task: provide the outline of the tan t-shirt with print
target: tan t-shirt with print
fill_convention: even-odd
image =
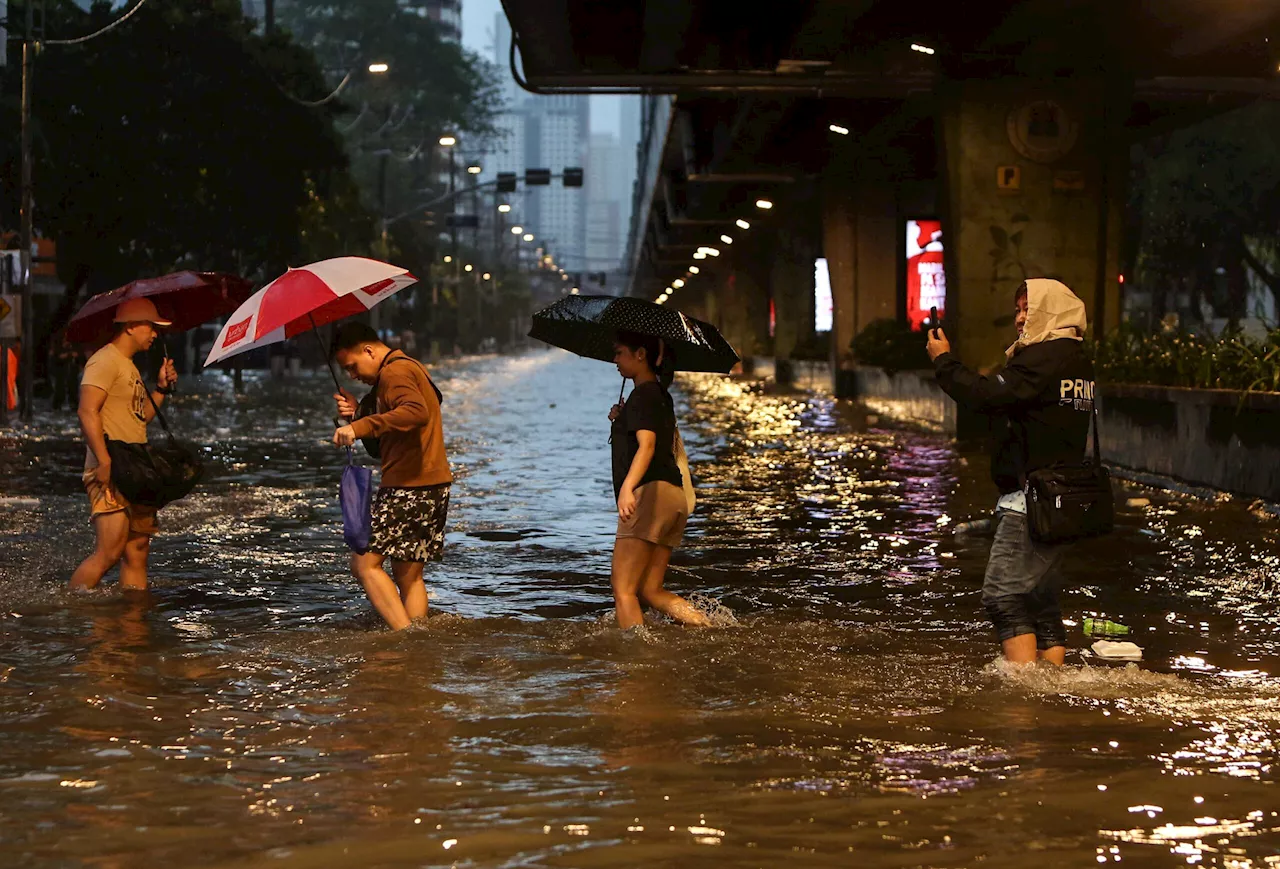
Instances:
[[[88,358],[80,385],[100,388],[108,394],[101,411],[104,433],[110,439],[130,443],[147,443],[147,425],[144,408],[147,402],[147,393],[138,371],[132,360],[126,356],[112,343],[108,343]],[[92,450],[87,447],[86,470],[98,467],[98,461]]]

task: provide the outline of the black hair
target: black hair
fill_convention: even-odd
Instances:
[[[1029,288],[1027,283],[1025,280],[1019,284],[1015,290],[1014,296],[1015,302],[1021,297],[1026,296],[1029,298]]]
[[[334,355],[343,350],[350,350],[366,343],[382,343],[378,333],[372,327],[365,323],[357,321],[351,321],[344,324],[335,332],[331,343],[330,354]]]
[[[634,352],[644,348],[646,352],[646,363],[655,375],[664,390],[670,386],[674,378],[675,366],[675,352],[671,346],[661,341],[658,337],[624,330],[619,330],[616,337],[618,342]],[[661,353],[661,365],[655,363]]]

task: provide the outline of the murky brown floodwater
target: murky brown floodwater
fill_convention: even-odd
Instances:
[[[446,562],[430,570],[434,617],[425,628],[386,634],[346,571],[335,493],[342,455],[324,441],[330,389],[320,374],[290,384],[255,383],[238,399],[219,375],[184,383],[177,425],[211,447],[217,475],[194,497],[162,513],[168,532],[154,544],[152,593],[140,602],[109,592],[71,597],[63,584],[92,541],[77,478],[82,457],[72,416],[43,418],[34,435],[2,438],[0,523],[0,865],[44,867],[779,866],[1269,866],[1280,864],[1276,754],[1280,738],[1280,524],[1233,502],[1216,505],[1150,492],[1153,506],[1123,511],[1119,533],[1069,561],[1068,618],[1100,613],[1130,623],[1148,658],[1140,667],[1091,664],[1076,650],[1062,672],[1004,673],[980,611],[979,590],[988,540],[951,536],[938,517],[965,520],[994,500],[981,457],[962,458],[942,437],[872,427],[854,410],[820,397],[762,395],[747,385],[709,377],[684,379],[679,400],[702,499],[669,585],[728,609],[719,628],[698,631],[663,625],[625,635],[611,628],[607,574],[613,527],[605,414],[619,386],[611,367],[549,352],[440,366],[449,444],[457,473]]]

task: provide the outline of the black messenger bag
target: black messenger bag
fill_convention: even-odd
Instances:
[[[1079,463],[1059,463],[1029,472],[1024,489],[1026,500],[1028,530],[1032,539],[1038,543],[1057,544],[1101,536],[1112,532],[1114,523],[1114,503],[1109,472],[1101,463],[1098,433],[1098,415],[1095,396],[1092,414],[1092,460],[1087,458]]]
[[[131,503],[157,508],[185,497],[203,477],[204,467],[196,448],[177,440],[148,390],[147,395],[168,439],[164,444],[131,443],[106,439],[106,444],[111,463],[111,481],[125,499]]]

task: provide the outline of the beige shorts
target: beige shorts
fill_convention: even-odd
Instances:
[[[616,538],[636,538],[674,549],[681,541],[688,517],[686,497],[682,488],[663,481],[653,481],[636,488],[637,503],[636,508],[629,520],[618,519]]]
[[[116,512],[124,511],[128,514],[130,534],[153,536],[160,530],[156,519],[157,509],[150,507],[132,504],[126,500],[112,483],[102,484],[96,478],[96,469],[83,471],[82,481],[90,502],[91,518]]]

